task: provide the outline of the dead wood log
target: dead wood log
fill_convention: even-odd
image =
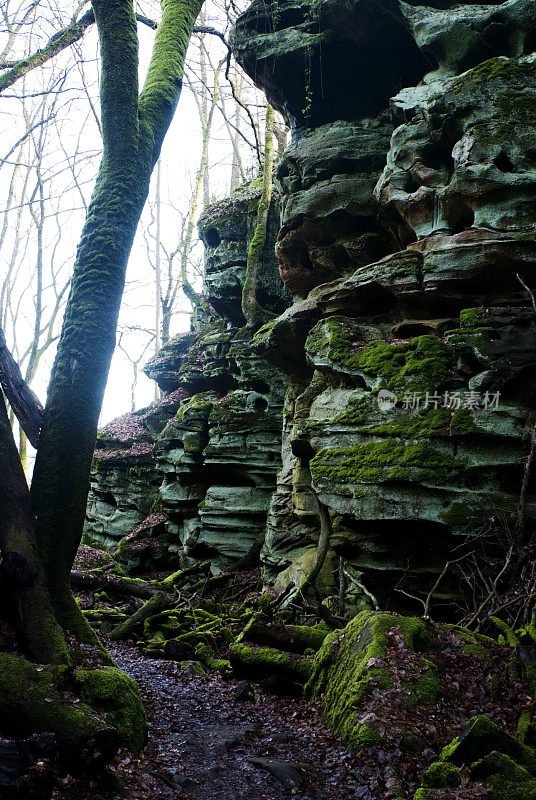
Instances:
[[[75,589],[94,591],[104,591],[108,593],[117,595],[138,597],[147,600],[162,592],[161,587],[153,583],[137,579],[93,573],[88,573],[76,570],[72,570],[70,578],[71,586]],[[173,602],[175,599],[174,595],[168,593],[169,602]]]
[[[181,586],[186,583],[199,572],[208,572],[209,568],[209,562],[204,561],[183,569],[180,569],[172,573],[161,581],[163,587],[167,587],[171,588]]]
[[[252,646],[240,643],[230,645],[229,651],[229,659],[235,675],[248,678],[266,678],[275,675],[301,683],[305,683],[310,676],[312,661],[309,657],[291,653],[283,652],[274,648]]]
[[[317,651],[321,646],[328,632],[324,625],[307,626],[291,625],[286,625],[280,622],[272,621],[264,615],[255,615],[245,627],[240,640],[245,640],[249,642],[295,653],[303,653],[309,649]]]
[[[114,640],[126,637],[149,617],[159,613],[169,606],[170,596],[163,592],[158,592],[132,615],[122,622],[110,632],[109,637]]]

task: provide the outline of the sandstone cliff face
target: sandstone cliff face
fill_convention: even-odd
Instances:
[[[248,245],[254,228],[258,191],[246,189],[206,210],[199,227],[206,249],[206,270],[204,293],[214,311],[197,313],[192,330],[171,340],[145,369],[165,393],[162,400],[148,408],[114,421],[100,433],[92,474],[86,526],[86,539],[109,548],[119,544],[118,558],[131,572],[186,565],[195,560],[208,559],[217,567],[227,566],[246,553],[263,529],[280,462],[282,407],[287,381],[281,372],[250,350],[250,338],[240,308]],[[260,288],[262,306],[278,315],[290,302],[279,277],[273,251],[279,216],[274,203],[263,261],[263,275]]]
[[[441,0],[402,3],[397,0],[325,0],[312,4],[295,0],[255,2],[236,24],[232,45],[239,61],[294,127],[294,141],[277,168],[282,214],[276,250],[281,276],[296,302],[255,337],[255,351],[283,370],[291,382],[284,409],[283,462],[270,509],[263,557],[266,578],[282,591],[291,580],[298,583],[313,563],[318,534],[315,495],[331,510],[334,532],[326,571],[342,557],[346,570],[392,608],[407,602],[399,590],[424,598],[462,542],[507,527],[517,512],[535,398],[536,378],[536,315],[527,285],[536,289],[536,6],[525,0],[463,4]],[[447,573],[435,594],[446,602],[459,595],[460,585]]]
[[[479,2],[372,0],[278,0],[274,3],[254,2],[234,27],[233,48],[239,61],[293,126],[293,141],[277,168],[280,219],[273,213],[258,302],[279,316],[250,339],[239,306],[254,204],[246,195],[214,206],[200,223],[206,250],[205,291],[215,314],[198,314],[192,332],[171,341],[146,369],[167,394],[162,402],[103,432],[96,456],[88,514],[88,535],[108,545],[134,530],[120,545],[120,554],[132,567],[207,558],[223,568],[245,552],[266,527],[262,559],[266,581],[279,592],[302,582],[314,564],[319,533],[316,497],[329,509],[334,533],[321,577],[325,593],[334,592],[338,566],[349,574],[355,609],[371,603],[363,585],[384,605],[412,611],[422,608],[407,596],[425,597],[433,586],[436,603],[460,602],[464,582],[444,565],[467,549],[493,547],[486,535],[505,540],[515,525],[536,397],[536,313],[530,287],[536,288],[536,5],[530,0]],[[526,488],[527,518],[535,517],[533,480]]]

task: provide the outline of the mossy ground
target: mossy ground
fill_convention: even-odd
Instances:
[[[517,737],[517,719],[530,711],[531,699],[510,674],[509,648],[502,647],[493,640],[456,626],[438,625],[425,621],[382,613],[362,612],[343,630],[330,634],[315,659],[312,676],[306,687],[308,694],[322,698],[325,722],[341,735],[351,749],[364,752],[365,761],[374,758],[378,744],[388,760],[402,757],[409,762],[421,764],[405,787],[410,798],[420,785],[416,798],[444,797],[440,790],[454,791],[462,781],[461,764],[472,763],[499,745],[525,770],[536,756],[530,748],[524,747]],[[470,754],[457,758],[465,726],[476,701],[483,708],[489,736],[479,739]],[[490,797],[507,798],[505,786],[511,786],[497,768],[495,776],[489,771],[485,778],[492,790]],[[501,696],[495,696],[489,671],[500,676]],[[461,736],[448,747],[443,747],[457,727]],[[464,680],[465,695],[461,695],[457,689]],[[526,782],[527,797],[531,797],[532,785]]]

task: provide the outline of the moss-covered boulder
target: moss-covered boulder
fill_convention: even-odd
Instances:
[[[88,704],[80,701],[69,685],[69,676],[67,668],[55,668],[36,665],[22,658],[6,653],[0,653],[0,732],[4,735],[26,736],[35,733],[53,733],[63,757],[76,766],[82,766],[85,758],[88,766],[100,767],[113,756],[121,744],[121,734]]]
[[[41,666],[9,653],[0,653],[0,734],[23,736],[38,732],[49,732],[54,734],[63,757],[79,767],[100,767],[113,756],[122,745],[136,754],[141,750],[145,742],[147,725],[136,683],[119,669],[110,667],[72,672],[72,668]]]
[[[390,634],[399,637],[399,641],[412,652],[418,655],[418,669],[406,682],[406,704],[413,705],[435,701],[439,693],[440,676],[437,666],[425,656],[435,648],[435,635],[432,627],[422,620],[383,613],[360,612],[343,630],[335,631],[326,638],[314,661],[312,673],[305,690],[312,697],[322,695],[324,716],[329,726],[341,735],[350,748],[357,751],[380,743],[385,736],[384,724],[376,716],[363,712],[363,700],[375,690],[388,691],[392,685],[387,665],[384,661],[387,649],[391,645]]]
[[[460,785],[461,780],[458,767],[447,762],[437,761],[432,763],[423,776],[422,784],[424,789],[439,789],[454,788]]]
[[[469,794],[473,781],[477,792],[484,783],[489,789],[488,796],[494,800],[534,800],[536,796],[536,780],[534,773],[536,766],[536,756],[534,751],[504,731],[485,715],[479,715],[472,718],[462,732],[448,745],[443,749],[439,760],[432,763],[422,777],[422,784],[414,796],[414,800],[432,800],[436,797],[445,797],[443,793],[436,794],[437,790],[457,789],[463,781]]]
[[[471,775],[475,780],[484,781],[491,786],[490,796],[495,800],[536,800],[536,779],[532,773],[505,753],[493,751],[486,756],[473,764],[471,768]]]
[[[118,732],[122,745],[135,754],[139,753],[147,741],[147,722],[143,706],[139,694],[136,682],[120,669],[113,667],[105,667],[100,669],[90,670],[77,670],[75,674],[75,682],[79,688],[81,699],[98,712],[104,712],[108,723]]]
[[[449,744],[444,748],[441,754],[441,760],[451,762],[460,766],[464,764],[470,764],[494,751],[500,752],[531,768],[536,768],[536,755],[531,748],[519,742],[519,740],[504,731],[485,715],[477,715],[470,720],[464,730]]]

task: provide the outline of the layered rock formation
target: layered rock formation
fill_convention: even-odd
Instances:
[[[286,384],[283,374],[250,351],[250,334],[241,313],[241,295],[245,274],[248,244],[254,230],[258,191],[249,186],[228,199],[209,208],[200,222],[200,232],[206,248],[206,272],[203,292],[211,310],[201,309],[195,316],[191,331],[173,338],[145,368],[164,393],[162,400],[143,410],[116,420],[101,431],[94,461],[86,527],[86,540],[108,548],[120,544],[116,557],[132,572],[188,564],[194,560],[209,559],[215,567],[227,566],[246,554],[263,529],[280,462],[282,407]],[[263,306],[276,315],[290,302],[278,275],[273,249],[278,222],[277,206],[274,202],[263,258],[259,292]]]
[[[296,302],[255,337],[256,352],[281,368],[290,379],[283,432],[283,465],[271,504],[263,557],[267,579],[281,589],[306,574],[314,559],[318,530],[315,494],[332,512],[333,534],[327,569],[340,557],[349,575],[389,607],[423,608],[406,594],[424,598],[435,585],[435,601],[458,599],[463,586],[444,565],[463,552],[458,546],[469,538],[479,548],[481,537],[513,530],[523,480],[536,387],[536,312],[530,287],[536,287],[536,115],[536,6],[525,0],[463,4],[442,0],[403,3],[396,0],[322,0],[318,3],[279,0],[275,3],[255,2],[236,24],[232,45],[240,63],[294,127],[294,141],[277,168],[282,216],[276,251],[283,280]],[[523,502],[534,498],[534,480],[525,487]]]
[[[237,59],[293,126],[293,141],[277,167],[281,219],[273,213],[271,225],[281,280],[295,300],[290,307],[268,243],[258,302],[279,316],[251,338],[239,309],[254,202],[246,195],[214,206],[200,225],[207,250],[205,292],[215,312],[195,322],[193,331],[169,343],[146,370],[168,394],[165,402],[136,416],[136,437],[108,430],[98,446],[87,532],[107,544],[142,524],[121,546],[131,560],[135,551],[141,560],[206,558],[223,567],[245,552],[267,523],[262,557],[265,580],[280,592],[305,580],[315,562],[319,532],[317,499],[329,509],[333,531],[321,581],[334,587],[344,568],[355,607],[375,603],[414,612],[433,588],[435,605],[463,602],[463,576],[444,566],[472,548],[492,548],[501,557],[513,531],[521,535],[525,517],[518,517],[520,493],[527,519],[534,518],[534,479],[524,480],[536,386],[536,310],[531,286],[536,289],[536,104],[536,8],[530,0],[460,4],[450,1],[340,0],[279,0],[273,3],[255,2],[238,20],[231,40]],[[281,419],[281,404],[287,381],[290,385]]]

